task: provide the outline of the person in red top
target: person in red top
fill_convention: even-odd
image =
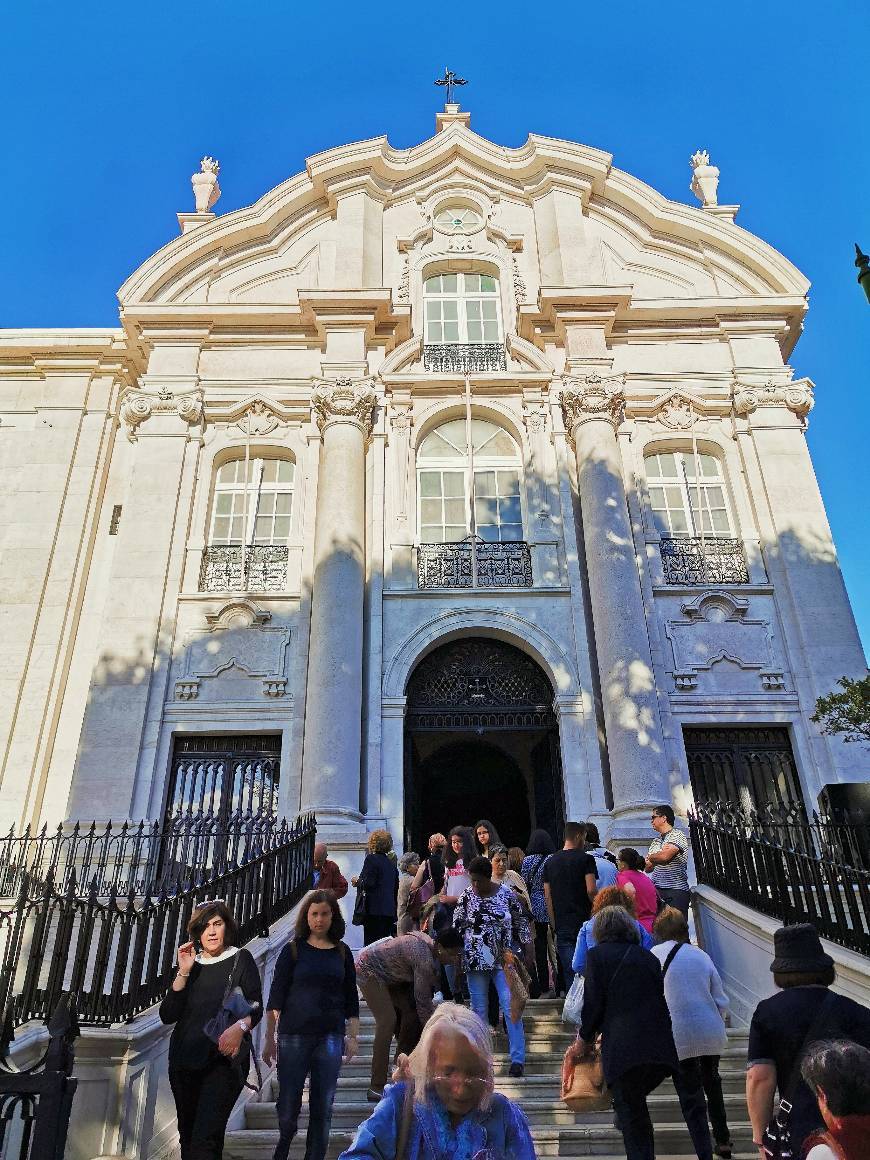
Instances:
[[[658,898],[656,889],[645,872],[645,860],[634,848],[628,847],[619,851],[618,864],[617,885],[633,897],[637,920],[643,928],[652,934],[657,911]]]
[[[328,852],[325,844],[320,843],[315,846],[313,854],[314,889],[329,889],[334,893],[337,899],[344,897],[348,890],[348,882],[341,873],[338,865],[327,858]]]

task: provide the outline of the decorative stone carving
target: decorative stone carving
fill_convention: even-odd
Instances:
[[[262,695],[272,698],[286,695],[286,656],[291,634],[287,626],[270,626],[271,613],[260,609],[250,600],[233,600],[224,605],[217,613],[206,615],[207,629],[195,629],[186,633],[183,670],[175,685],[176,700],[192,700],[203,695],[203,685],[226,674],[259,680]],[[217,689],[212,689],[210,700],[219,699]]]
[[[148,391],[135,388],[131,388],[123,395],[120,408],[120,417],[127,426],[128,439],[132,442],[136,441],[139,427],[154,414],[175,414],[189,425],[200,422],[203,414],[202,391],[188,391],[175,395],[168,386],[155,391]]]
[[[354,381],[346,377],[333,380],[321,380],[312,395],[312,407],[321,433],[330,422],[352,422],[360,427],[367,439],[370,435],[372,428],[372,416],[377,397],[370,379]]]
[[[526,426],[530,434],[536,435],[545,432],[547,413],[545,408],[540,406],[530,406],[526,408],[525,417]]]
[[[395,449],[395,475],[396,517],[401,522],[407,521],[410,442],[410,433],[413,422],[411,407],[409,403],[399,404],[393,403],[390,419],[390,426],[394,433]]]
[[[526,284],[519,270],[518,264],[515,255],[512,258],[513,284],[514,296],[517,305],[525,301],[527,293],[527,289]]]
[[[625,401],[624,389],[625,375],[604,379],[595,372],[582,377],[563,379],[561,402],[566,429],[570,434],[579,423],[604,419],[616,428],[622,420]]]
[[[410,265],[409,256],[405,255],[399,285],[397,291],[397,302],[404,303],[408,303],[410,296],[410,289],[409,285],[410,279]]]
[[[194,174],[191,178],[197,213],[208,213],[222,194],[218,182],[218,177],[220,166],[217,160],[209,156],[204,156],[200,163],[200,172]]]
[[[261,436],[269,434],[280,424],[281,420],[275,411],[264,401],[258,399],[251,403],[237,422],[236,425],[244,434]]]
[[[720,172],[719,168],[710,164],[709,153],[705,150],[698,150],[691,156],[690,163],[693,170],[693,174],[690,189],[704,207],[717,206],[717,191]]]
[[[727,660],[737,665],[740,669],[757,671],[763,688],[767,690],[784,689],[785,681],[784,673],[776,669],[769,621],[748,617],[749,601],[735,597],[723,590],[713,590],[701,594],[680,605],[684,619],[669,619],[664,629],[673,651],[675,685],[680,692],[696,688],[698,672],[709,671],[718,661]]]
[[[793,382],[777,383],[771,380],[760,386],[742,383],[736,379],[733,384],[732,393],[735,413],[744,417],[755,412],[758,407],[784,406],[804,421],[814,405],[813,384],[807,377]]]
[[[674,393],[663,402],[656,412],[656,417],[660,423],[672,430],[688,430],[694,425],[697,415],[692,400],[687,396],[680,393]]]

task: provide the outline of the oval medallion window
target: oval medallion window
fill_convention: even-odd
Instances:
[[[455,234],[468,234],[478,231],[482,226],[482,217],[475,209],[465,206],[448,206],[439,211],[435,218],[435,224],[441,232]]]

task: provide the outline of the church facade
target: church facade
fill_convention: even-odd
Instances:
[[[197,212],[179,214],[182,232],[124,282],[117,329],[0,332],[0,503],[3,509],[0,826],[171,817],[188,812],[316,812],[322,830],[348,849],[379,824],[418,849],[429,832],[488,816],[513,844],[538,825],[557,833],[565,817],[595,819],[608,840],[647,837],[650,805],[699,799],[813,808],[825,785],[859,779],[858,756],[811,724],[815,698],[866,667],[804,435],[815,389],[788,366],[806,308],[807,280],[781,255],[734,223],[736,207],[717,204],[717,171],[700,152],[691,160],[697,207],[670,202],[592,148],[533,135],[516,150],[477,137],[458,105],[447,104],[431,140],[396,150],[383,137],[326,151],[251,207],[216,216],[218,165],[207,157],[194,180]]]

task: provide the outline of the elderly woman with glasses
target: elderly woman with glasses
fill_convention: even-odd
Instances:
[[[369,1119],[361,1125],[352,1145],[338,1160],[442,1160],[535,1160],[535,1150],[526,1117],[517,1105],[494,1090],[493,1056],[489,1030],[483,1021],[466,1007],[444,1002],[428,1022],[418,1045],[407,1061],[408,1080],[391,1085]]]
[[[234,1105],[245,1084],[250,1064],[250,1029],[262,1018],[262,990],[258,968],[249,950],[239,948],[238,925],[224,901],[216,899],[197,906],[186,929],[190,939],[177,949],[177,973],[158,1011],[163,1024],[174,1024],[169,1046],[168,1067],[170,1085],[176,1103],[181,1160],[221,1160],[226,1126]],[[221,1010],[228,987],[238,986],[251,1007],[251,1013],[225,1029],[215,1044],[204,1028]]]

